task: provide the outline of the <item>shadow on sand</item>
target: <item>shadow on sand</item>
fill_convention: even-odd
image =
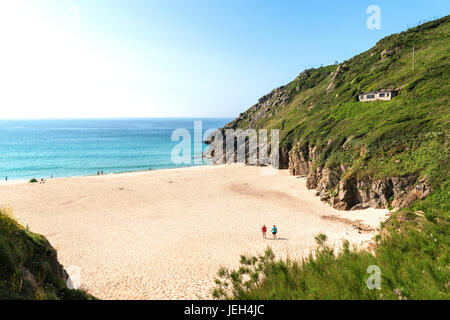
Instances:
[[[267,238],[265,240],[279,241],[278,240],[284,241],[288,241],[290,239],[286,238],[279,238],[275,239],[271,238]]]

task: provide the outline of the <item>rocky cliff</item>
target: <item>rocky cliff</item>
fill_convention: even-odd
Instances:
[[[308,145],[301,147],[297,146],[292,149],[289,154],[289,170],[291,175],[302,176],[306,177],[306,182],[307,188],[317,190],[316,194],[322,201],[326,201],[335,208],[346,210],[362,209],[370,207],[377,208],[385,208],[390,207],[397,209],[410,206],[415,200],[419,199],[423,200],[431,193],[432,189],[428,183],[426,177],[421,178],[416,174],[407,175],[399,177],[388,177],[381,179],[372,179],[368,178],[359,180],[356,178],[348,175],[348,167],[344,165],[325,168],[315,163],[321,153],[316,148]]]

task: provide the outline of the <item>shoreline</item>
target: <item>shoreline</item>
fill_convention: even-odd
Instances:
[[[129,171],[125,171],[106,173],[102,175],[93,174],[73,176],[48,178],[44,177],[45,181],[51,181],[65,179],[89,178],[96,177],[115,176],[119,175],[136,174],[143,174],[145,173],[166,170],[172,170],[188,168],[215,166],[215,164],[202,164],[200,165],[192,165],[179,167],[163,168],[159,169],[143,170]],[[38,180],[37,184],[39,184],[39,178],[32,177],[28,179],[16,179],[0,180],[0,186],[5,185],[13,185],[18,184],[29,183],[30,180],[34,178]]]
[[[328,236],[328,244],[339,246],[345,238],[358,247],[365,247],[370,243],[380,223],[387,218],[388,209],[370,209],[350,211],[339,211],[321,202],[313,190],[307,190],[305,178],[290,176],[287,170],[274,170],[270,167],[261,167],[234,164],[230,165],[207,165],[95,176],[86,176],[70,178],[56,178],[45,183],[0,185],[0,204],[11,207],[17,220],[34,232],[44,235],[57,250],[59,260],[66,270],[73,265],[81,268],[81,281],[88,292],[102,299],[210,299],[215,276],[221,266],[237,268],[241,254],[260,255],[268,246],[273,249],[277,258],[301,259],[316,249],[315,234],[324,233]],[[280,240],[263,240],[260,231],[263,223],[269,228],[274,224],[278,226]],[[358,225],[370,226],[370,230],[358,229]]]

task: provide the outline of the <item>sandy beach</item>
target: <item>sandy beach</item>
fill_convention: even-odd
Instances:
[[[327,235],[329,244],[340,244],[344,238],[359,246],[365,246],[387,215],[387,210],[338,211],[321,202],[313,190],[307,190],[304,178],[290,176],[287,170],[276,171],[270,168],[237,165],[208,166],[100,176],[52,179],[43,184],[16,183],[10,182],[0,184],[0,205],[12,207],[16,218],[33,231],[45,235],[57,250],[59,259],[65,268],[77,265],[81,270],[81,283],[90,293],[102,299],[210,299],[214,278],[220,266],[237,267],[241,254],[261,254],[269,245],[278,257],[300,258],[315,248],[314,235],[321,232]],[[274,224],[278,227],[280,240],[263,240],[260,230],[265,223],[269,230]]]

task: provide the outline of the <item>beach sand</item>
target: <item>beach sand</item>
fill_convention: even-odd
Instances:
[[[374,232],[359,231],[355,226],[355,221],[376,229],[387,216],[388,210],[338,211],[321,202],[313,190],[307,190],[304,178],[290,176],[287,170],[236,165],[207,166],[110,175],[46,180],[46,184],[12,183],[0,184],[0,205],[11,206],[16,218],[34,232],[44,234],[57,250],[59,259],[65,268],[77,265],[81,270],[81,283],[90,293],[102,299],[210,299],[215,276],[220,266],[237,267],[241,254],[261,254],[268,246],[272,247],[277,257],[301,258],[316,247],[314,236],[321,232],[328,236],[328,244],[338,245],[345,239],[358,246],[364,246],[373,237]],[[260,230],[265,223],[269,232],[274,224],[278,227],[280,240],[263,240]]]

